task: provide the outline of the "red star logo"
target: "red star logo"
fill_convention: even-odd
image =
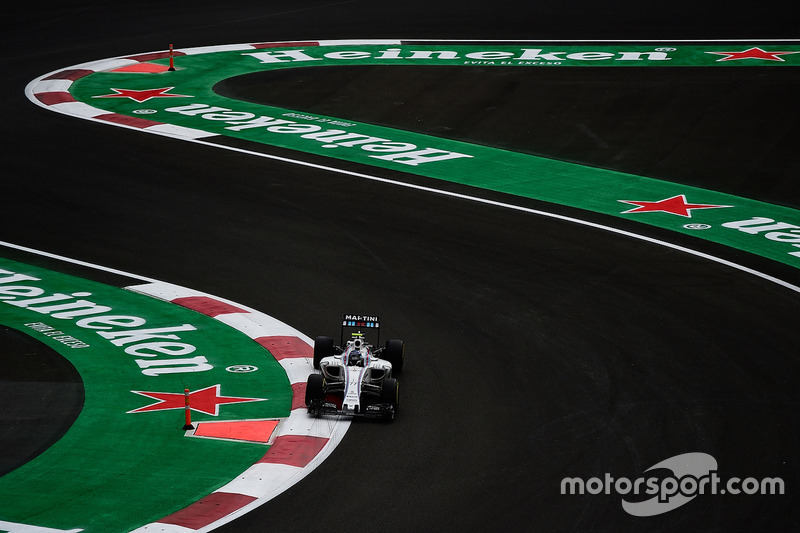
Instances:
[[[166,94],[175,87],[164,87],[166,88],[138,90],[110,88],[115,93],[113,94],[95,96],[95,98],[129,98],[134,100],[139,103],[142,103],[152,98],[167,97],[192,97],[188,95]]]
[[[775,61],[786,61],[779,55],[800,53],[797,51],[782,51],[768,52],[758,47],[754,47],[741,52],[705,52],[711,54],[723,55],[728,56],[717,60],[717,62],[738,60],[743,59],[755,59]]]
[[[267,399],[220,396],[220,385],[218,384],[189,393],[190,409],[218,417],[219,405],[224,404],[241,403],[259,401],[263,401]],[[134,413],[185,408],[185,396],[184,392],[178,393],[131,391],[131,392],[157,400],[157,402],[128,412]]]
[[[690,210],[697,209],[703,209],[733,207],[726,205],[698,204],[691,204],[687,203],[685,195],[678,195],[673,197],[658,201],[636,201],[618,200],[621,202],[637,206],[636,208],[623,212],[623,214],[628,213],[659,212],[668,213],[685,217],[691,218]]]

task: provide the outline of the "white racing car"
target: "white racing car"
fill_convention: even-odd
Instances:
[[[345,314],[342,321],[340,346],[335,345],[332,337],[320,336],[315,338],[313,365],[319,372],[310,375],[307,382],[305,401],[310,415],[326,414],[360,416],[393,420],[397,412],[399,400],[398,382],[393,376],[402,370],[404,358],[404,342],[396,339],[388,339],[384,347],[376,349],[367,340],[364,331],[375,332],[377,345],[379,340],[380,318],[375,316]],[[345,343],[345,331],[351,336]]]

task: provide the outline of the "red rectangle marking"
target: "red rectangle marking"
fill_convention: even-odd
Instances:
[[[146,62],[142,62],[129,65],[112,70],[111,72],[134,73],[160,73],[168,71],[169,66]]]
[[[158,521],[160,523],[177,525],[195,530],[206,526],[234,512],[255,500],[255,497],[239,494],[220,492],[214,492],[189,506]]]
[[[275,429],[280,420],[243,420],[241,421],[214,421],[198,422],[197,427],[193,434],[194,436],[255,442],[268,443]]]
[[[215,317],[222,314],[243,313],[247,311],[221,301],[205,296],[195,296],[191,297],[183,297],[172,300],[173,303],[186,307],[211,317]]]
[[[310,463],[318,454],[327,443],[329,439],[320,437],[287,435],[277,437],[267,453],[259,462],[262,463],[268,463],[283,464],[292,466],[303,467]]]
[[[84,69],[68,69],[53,74],[42,79],[45,80],[69,80],[74,81],[76,80],[94,73],[94,70]]]
[[[55,91],[51,92],[36,93],[35,96],[39,101],[48,106],[68,102],[76,102],[75,98],[68,92],[64,91]]]
[[[298,383],[293,383],[291,386],[293,395],[292,399],[292,403],[291,410],[302,408],[306,408],[305,400],[305,396],[307,385],[305,382],[300,382]]]
[[[161,124],[159,122],[113,113],[109,113],[96,116],[93,118],[117,124],[129,126],[141,129]]]
[[[255,341],[264,347],[273,355],[276,360],[281,360],[287,358],[313,358],[313,348],[305,342],[299,338],[294,336],[267,336],[256,338]]]

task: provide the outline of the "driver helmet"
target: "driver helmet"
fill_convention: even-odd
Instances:
[[[347,364],[350,366],[363,366],[362,354],[360,350],[354,349],[348,355]]]

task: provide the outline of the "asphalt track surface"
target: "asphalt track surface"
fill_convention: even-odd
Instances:
[[[7,473],[36,457],[66,432],[82,409],[84,401],[84,393],[81,379],[75,368],[57,352],[40,341],[10,328],[0,327],[0,336],[3,340],[0,350],[3,364],[2,383],[0,390],[0,402],[3,406],[3,431],[0,435],[0,447],[3,451],[0,461],[0,475]]]
[[[311,336],[335,333],[338,314],[355,307],[381,313],[388,335],[403,338],[408,346],[400,417],[392,424],[355,423],[333,455],[299,485],[219,531],[469,530],[532,531],[577,530],[794,530],[800,525],[797,502],[798,468],[798,294],[714,262],[604,232],[546,218],[97,125],[42,110],[26,101],[22,88],[40,74],[85,61],[178,46],[315,38],[604,39],[797,38],[789,17],[713,2],[682,11],[677,4],[650,10],[634,4],[519,7],[473,3],[393,5],[348,1],[225,5],[202,2],[179,4],[62,4],[52,9],[23,5],[3,20],[3,240],[203,290],[265,311]],[[790,96],[800,90],[800,74],[764,72],[753,82],[724,73],[730,110],[723,127],[709,126],[702,149],[675,142],[665,164],[664,146],[609,126],[609,114],[579,121],[556,109],[542,115],[582,141],[600,140],[617,154],[604,159],[596,141],[584,156],[576,141],[549,155],[615,168],[653,170],[644,175],[694,184],[795,207],[800,206],[796,158],[785,154],[800,138]],[[721,475],[783,478],[787,495],[700,497],[680,509],[655,518],[635,518],[620,510],[619,496],[561,496],[558,487],[563,476],[636,476],[665,458],[700,450],[717,458]],[[687,109],[709,120],[693,88],[703,87],[710,99],[719,80],[697,82],[689,72],[656,81],[630,71],[627,78],[606,81],[619,94],[655,85],[678,100],[657,122],[664,139],[684,139],[690,134],[678,110]],[[798,285],[798,271],[732,251],[631,224],[625,227],[740,262]],[[546,151],[521,133],[509,140],[505,125],[459,121],[461,134],[476,142],[515,142],[518,150]],[[429,94],[406,106],[431,129],[452,121]],[[629,124],[646,123],[656,105],[622,109]],[[361,167],[364,172],[417,182],[424,180]],[[355,120],[380,107],[353,105]],[[595,69],[570,74],[586,85]],[[553,211],[553,206],[526,200],[522,205]],[[503,109],[508,99],[498,97],[486,105]],[[731,138],[749,149],[728,149]],[[461,91],[475,87],[463,74]],[[483,95],[499,86],[484,81]]]

